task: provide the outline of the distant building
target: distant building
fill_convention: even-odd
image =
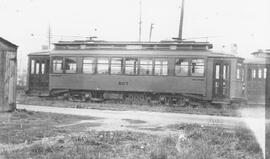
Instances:
[[[0,112],[7,111],[11,111],[15,109],[16,107],[16,90],[17,70],[17,50],[18,46],[0,37]]]

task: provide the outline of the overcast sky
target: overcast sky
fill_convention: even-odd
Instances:
[[[0,0],[0,17],[1,21],[0,28],[0,36],[18,45],[19,63],[23,66],[19,68],[26,67],[26,55],[31,52],[40,50],[42,45],[46,45],[48,40],[48,27],[51,26],[53,43],[60,40],[82,39],[89,36],[98,36],[100,40],[130,40],[134,41],[138,40],[139,12],[139,0]],[[208,41],[214,43],[214,50],[222,50],[223,45],[228,47],[235,42],[238,46],[239,56],[246,57],[253,51],[270,48],[270,0],[185,0],[185,12],[183,33],[183,37],[191,40]],[[181,0],[142,0],[142,40],[148,41],[150,24],[154,22],[154,27],[152,35],[152,41],[168,40],[178,35]],[[208,39],[204,38],[196,39],[202,37],[209,37]],[[69,37],[71,36],[80,36],[78,37]]]

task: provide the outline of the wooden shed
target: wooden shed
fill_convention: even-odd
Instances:
[[[15,109],[16,107],[16,90],[17,70],[17,50],[18,46],[0,37],[0,112],[7,111],[11,111]]]

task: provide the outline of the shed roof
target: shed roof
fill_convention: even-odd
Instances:
[[[16,51],[18,47],[18,46],[1,37],[0,38],[0,50],[9,50]]]

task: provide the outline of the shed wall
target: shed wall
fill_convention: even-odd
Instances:
[[[0,102],[1,106],[0,111],[10,111],[15,109],[16,105],[16,88],[17,72],[16,52],[10,51],[1,51],[1,55],[0,60],[1,61],[0,66]]]
[[[4,61],[5,63],[4,51],[1,51],[0,49],[0,111],[2,111],[4,103],[4,72],[5,66]]]
[[[266,59],[268,60],[267,69],[267,73],[266,86],[266,90],[265,95],[266,93],[266,99],[265,97],[266,101],[266,107],[270,108],[270,58]]]

